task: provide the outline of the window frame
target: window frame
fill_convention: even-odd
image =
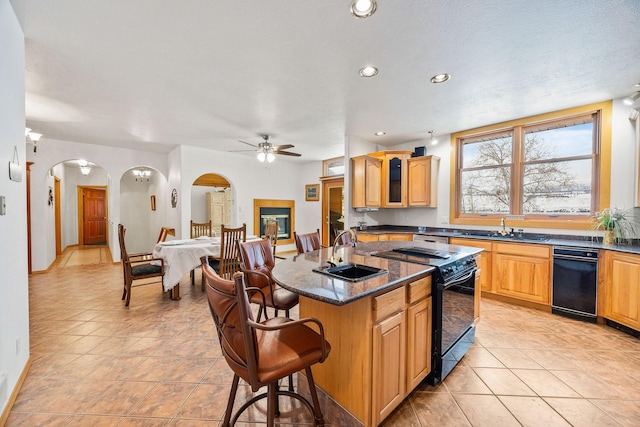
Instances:
[[[455,133],[451,135],[451,152],[450,217],[450,224],[481,225],[493,225],[500,224],[500,219],[505,218],[509,227],[532,227],[578,229],[587,229],[591,226],[590,215],[572,215],[522,214],[521,202],[524,166],[532,163],[523,161],[518,151],[525,131],[542,125],[572,120],[583,116],[596,115],[593,123],[594,129],[594,149],[591,155],[593,162],[591,214],[609,206],[610,198],[611,127],[612,101],[607,101],[514,120]],[[517,176],[511,180],[510,197],[510,214],[461,214],[460,188],[462,168],[462,141],[512,132],[513,144],[513,154],[511,172]]]

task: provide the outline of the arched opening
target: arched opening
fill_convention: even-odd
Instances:
[[[211,221],[214,235],[220,235],[220,231],[221,225],[231,226],[232,210],[232,195],[231,184],[227,179],[220,175],[211,173],[207,173],[197,178],[193,183],[191,193],[191,219],[193,222],[200,223]]]
[[[166,207],[170,202],[167,192],[167,181],[163,174],[153,168],[145,166],[135,166],[124,172],[120,179],[120,222],[126,229],[126,242],[127,252],[138,253],[150,252],[155,244],[161,227],[165,226],[166,216]]]
[[[60,255],[68,245],[93,245],[106,246],[108,239],[108,187],[109,177],[105,169],[95,163],[82,159],[71,159],[54,165],[45,176],[45,188],[48,187],[45,214],[47,221],[53,223],[53,227],[47,228],[53,231],[56,247],[56,256]]]

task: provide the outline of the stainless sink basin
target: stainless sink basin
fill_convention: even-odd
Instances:
[[[522,235],[516,234],[510,234],[502,235],[498,232],[486,231],[479,231],[475,232],[464,232],[460,235],[464,236],[477,237],[483,237],[496,238],[508,240],[535,241],[545,241],[549,240],[546,236],[533,234],[526,234]]]
[[[324,266],[315,268],[312,271],[323,274],[343,280],[353,282],[364,280],[387,273],[389,271],[382,269],[359,264],[349,263],[351,264],[340,265],[333,267]]]

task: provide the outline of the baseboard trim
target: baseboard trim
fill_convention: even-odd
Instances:
[[[32,356],[29,356],[26,364],[18,380],[14,389],[9,398],[6,406],[0,418],[0,426],[5,426],[8,419],[9,414],[22,387],[32,363]]]

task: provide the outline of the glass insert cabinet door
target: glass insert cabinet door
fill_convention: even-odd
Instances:
[[[402,161],[399,157],[394,157],[389,159],[388,172],[389,170],[388,179],[388,203],[402,203]]]

